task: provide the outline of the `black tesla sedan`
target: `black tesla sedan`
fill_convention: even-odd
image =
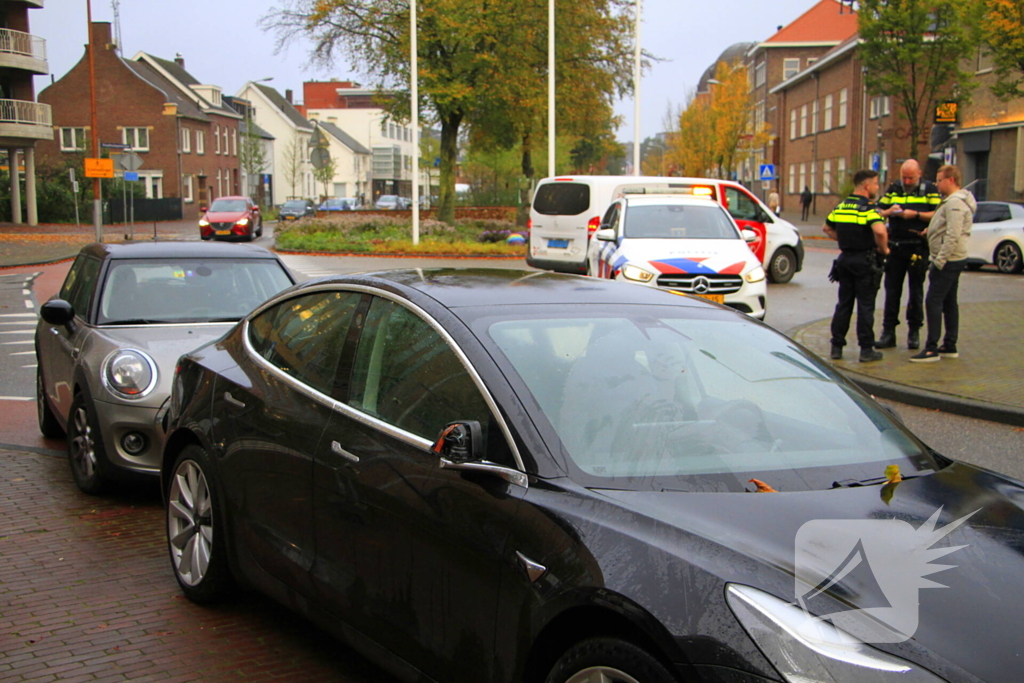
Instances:
[[[392,671],[409,680],[663,683],[668,681],[909,682],[1019,680],[1024,656],[1024,486],[1000,475],[947,459],[922,444],[889,412],[794,341],[745,316],[693,297],[574,276],[487,270],[412,270],[319,279],[292,287],[258,308],[222,338],[180,358],[175,377],[163,466],[170,556],[185,596],[201,604],[225,598],[240,585],[255,587],[319,622]]]

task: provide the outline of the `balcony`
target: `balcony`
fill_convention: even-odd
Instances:
[[[49,74],[46,52],[46,41],[41,37],[15,30],[3,28],[0,32],[0,67],[13,68],[29,71],[35,74]]]
[[[50,105],[29,101],[5,99],[0,99],[0,146],[23,145],[29,140],[53,140],[52,114]]]

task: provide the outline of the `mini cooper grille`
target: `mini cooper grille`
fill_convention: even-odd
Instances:
[[[679,290],[687,293],[706,294],[728,294],[738,292],[742,285],[742,277],[737,275],[726,275],[716,274],[702,275],[681,274],[677,275],[660,275],[657,280],[658,287]]]

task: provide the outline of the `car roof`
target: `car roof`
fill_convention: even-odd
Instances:
[[[258,259],[277,258],[275,254],[262,247],[250,244],[237,244],[198,242],[186,242],[169,241],[163,242],[111,243],[95,243],[84,246],[79,252],[102,259],[150,259],[173,258],[215,258]]]
[[[639,305],[643,304],[698,307],[715,306],[700,299],[680,295],[664,290],[575,275],[562,274],[545,271],[475,268],[438,268],[432,269],[393,270],[326,277],[304,283],[299,288],[336,283],[375,287],[399,293],[412,300],[414,291],[426,295],[448,309],[473,306],[615,304]]]
[[[628,205],[669,205],[712,206],[724,211],[723,207],[709,196],[704,196],[698,197],[690,195],[685,195],[667,194],[659,194],[625,195],[621,198],[626,201]]]
[[[227,196],[220,196],[216,197],[213,201],[223,200],[226,199],[235,200],[240,199],[244,200],[249,198],[245,196],[231,195]]]

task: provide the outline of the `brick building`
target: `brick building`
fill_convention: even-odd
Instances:
[[[21,175],[17,170],[23,167],[25,178],[25,198],[27,221],[31,226],[37,224],[36,183],[35,167],[37,142],[53,140],[51,109],[47,104],[35,102],[33,75],[44,75],[49,72],[45,40],[30,33],[29,22],[29,8],[42,8],[42,0],[31,2],[0,2],[0,58],[0,149],[6,150],[8,170],[15,170],[10,173],[11,221],[17,224],[22,222],[21,190]]]
[[[127,144],[144,160],[138,175],[148,199],[180,198],[183,218],[198,218],[201,208],[217,196],[237,193],[240,189],[237,152],[239,114],[219,101],[219,88],[200,84],[184,70],[184,60],[172,62],[141,53],[131,60],[121,59],[111,38],[111,25],[106,22],[94,22],[93,35],[96,46],[95,65],[98,138],[100,142]],[[42,163],[61,163],[73,155],[78,158],[91,153],[90,98],[88,58],[86,54],[70,71],[40,93],[39,99],[52,107],[56,140],[39,144]]]
[[[772,91],[779,84],[792,78],[798,73],[810,67],[821,57],[857,32],[857,15],[849,6],[834,0],[820,0],[790,24],[779,27],[778,31],[766,40],[757,44],[747,52],[744,59],[750,79],[751,95],[755,104],[752,124],[757,129],[766,122],[775,136],[780,137],[787,131],[788,121],[784,120],[779,105],[779,96]],[[779,145],[773,141],[753,155],[739,172],[740,179],[754,185],[758,179],[757,172],[761,163],[775,164],[777,175],[781,164]],[[769,192],[764,189],[762,199]]]

